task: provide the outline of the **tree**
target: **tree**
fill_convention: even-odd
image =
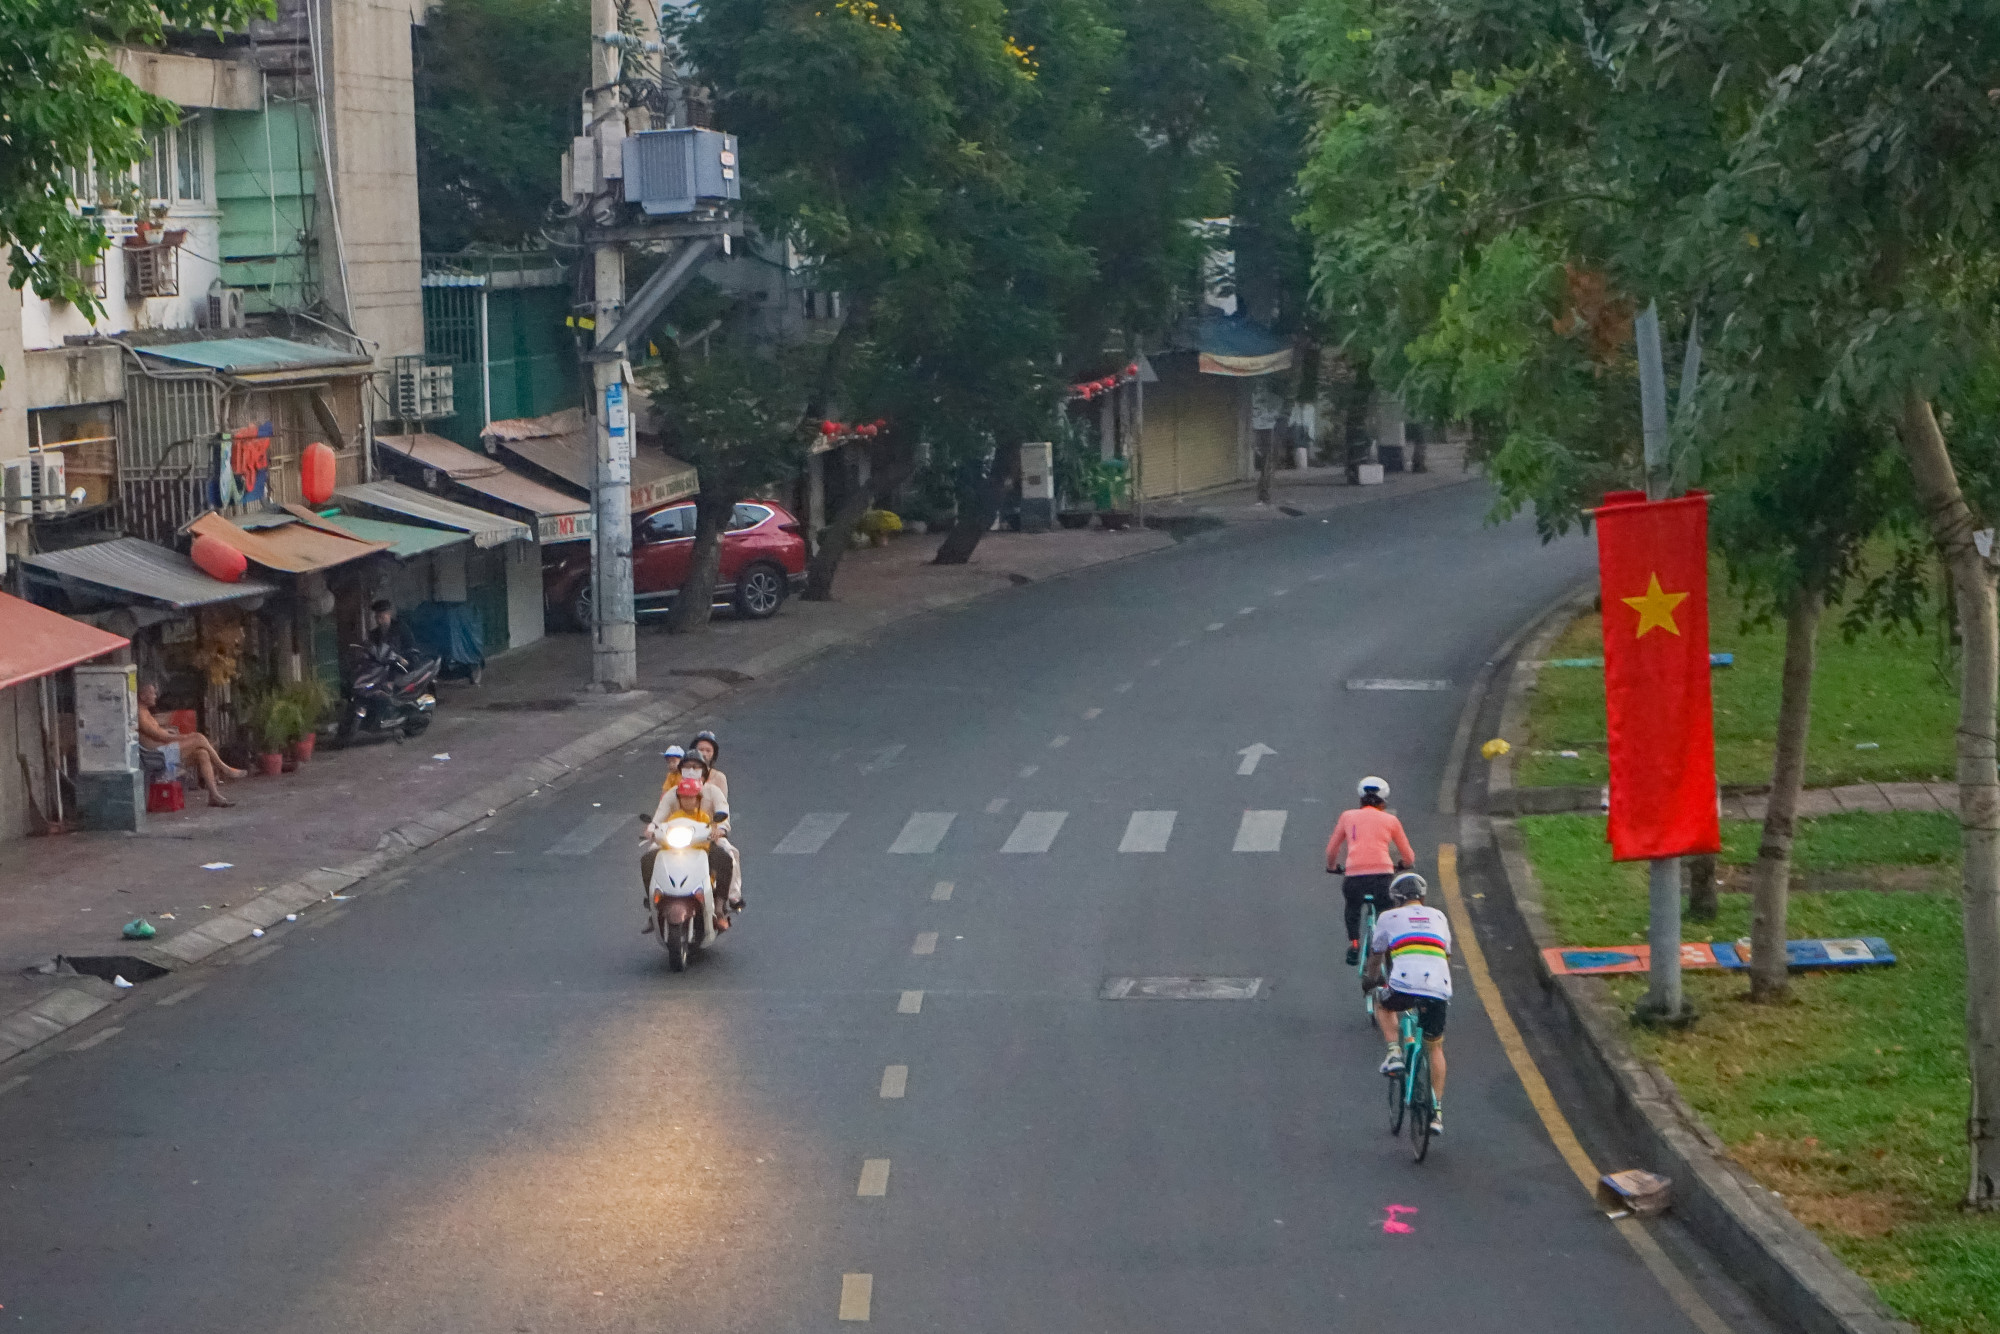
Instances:
[[[147,153],[147,133],[178,121],[178,106],[144,92],[117,71],[106,57],[113,45],[159,45],[167,29],[227,31],[272,13],[271,0],[54,0],[39,4],[10,3],[0,9],[0,240],[8,245],[12,289],[32,288],[42,298],[65,300],[92,317],[102,309],[81,275],[105,252],[109,239],[93,210],[102,203],[133,213],[140,205],[130,171]]]
[[[1967,1049],[1971,1076],[1969,1206],[2000,1209],[2000,772],[1996,772],[1996,708],[2000,706],[2000,639],[1993,568],[1977,547],[1982,513],[1993,514],[1996,480],[1989,442],[1996,422],[1994,368],[2000,361],[2000,307],[1995,301],[2000,245],[1992,221],[2000,168],[1989,148],[2000,123],[2000,15],[1991,3],[1917,7],[1862,0],[1842,12],[1823,43],[1780,71],[1685,240],[1683,262],[1709,279],[1728,320],[1726,339],[1748,357],[1813,360],[1824,366],[1818,401],[1895,429],[1922,516],[1950,579],[1961,646],[1961,714],[1957,737],[1967,978]],[[1948,412],[1958,443],[1948,437],[1939,406]]]
[[[684,352],[641,371],[641,383],[660,412],[669,451],[695,466],[700,479],[695,540],[688,570],[667,622],[670,633],[687,633],[707,626],[719,572],[722,539],[740,502],[796,477],[808,443],[801,425],[800,402],[804,392],[797,373],[782,362],[726,346],[712,355],[691,357]]]
[[[589,81],[590,0],[441,0],[417,31],[415,80],[419,194],[423,242],[429,250],[456,251],[473,245],[518,246],[536,240],[562,193],[553,165],[571,145],[579,96]]]

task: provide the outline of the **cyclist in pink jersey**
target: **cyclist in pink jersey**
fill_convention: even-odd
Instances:
[[[1390,786],[1380,777],[1368,776],[1356,786],[1360,805],[1341,814],[1326,849],[1327,872],[1343,874],[1344,920],[1349,943],[1345,962],[1351,966],[1358,962],[1360,951],[1360,920],[1363,903],[1373,901],[1378,915],[1389,911],[1388,886],[1395,872],[1415,864],[1415,855],[1398,818],[1385,809]]]

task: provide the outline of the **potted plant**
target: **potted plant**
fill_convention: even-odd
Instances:
[[[1087,528],[1095,514],[1090,499],[1095,495],[1102,462],[1094,433],[1089,426],[1066,414],[1060,416],[1053,438],[1054,453],[1053,468],[1058,500],[1056,520],[1062,528],[1074,530]]]
[[[1101,460],[1097,488],[1098,516],[1101,527],[1108,531],[1118,531],[1128,527],[1133,515],[1129,508],[1130,481],[1125,460],[1120,459]]]
[[[276,776],[285,770],[286,751],[305,730],[304,719],[297,702],[282,689],[273,689],[262,695],[253,706],[251,721],[258,771],[266,776]]]
[[[314,752],[316,740],[316,729],[330,715],[333,701],[331,694],[323,682],[315,676],[309,676],[287,689],[286,695],[298,708],[303,729],[291,745],[290,758],[299,763],[310,760]]]

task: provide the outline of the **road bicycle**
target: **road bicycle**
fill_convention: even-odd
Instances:
[[[1360,923],[1360,948],[1355,965],[1364,998],[1364,1014],[1369,1024],[1373,1026],[1376,1002],[1373,988],[1367,985],[1367,973],[1370,951],[1377,915],[1372,897],[1363,902]]]
[[[1398,1012],[1399,1040],[1405,1063],[1404,1072],[1386,1077],[1390,1111],[1390,1134],[1402,1134],[1406,1118],[1414,1160],[1420,1163],[1425,1160],[1432,1136],[1431,1127],[1436,1106],[1431,1085],[1427,1055],[1416,1012],[1412,1009]]]

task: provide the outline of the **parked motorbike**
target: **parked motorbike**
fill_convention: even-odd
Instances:
[[[400,731],[403,736],[413,738],[422,734],[429,726],[437,703],[434,688],[440,666],[438,657],[420,657],[413,662],[398,655],[387,644],[355,645],[358,654],[345,678],[337,736],[344,745],[362,733],[386,734]]]
[[[716,936],[712,885],[707,851],[693,846],[706,832],[705,827],[695,820],[672,816],[650,832],[658,849],[652,868],[651,891],[655,931],[668,956],[670,971],[683,972],[692,954],[714,940]]]

